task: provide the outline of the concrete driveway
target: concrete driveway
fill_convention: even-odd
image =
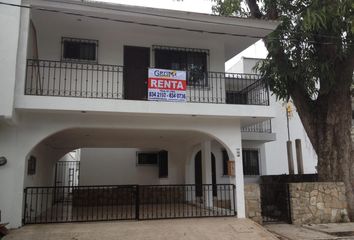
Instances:
[[[198,219],[159,220],[147,221],[126,221],[106,222],[84,223],[53,224],[39,225],[28,225],[16,230],[12,230],[9,235],[4,238],[4,240],[75,240],[169,240],[177,240],[179,239],[188,240],[277,240],[278,239],[261,226],[248,219],[224,218],[202,218]]]

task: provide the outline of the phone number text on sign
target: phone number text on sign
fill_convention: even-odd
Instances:
[[[185,102],[186,102],[186,88],[187,90],[186,81],[186,72],[184,71],[169,70],[161,69],[149,68],[148,87],[148,100],[157,101]]]

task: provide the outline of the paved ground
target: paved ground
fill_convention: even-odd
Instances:
[[[207,218],[189,219],[167,220],[139,221],[120,221],[112,222],[78,223],[35,225],[28,225],[17,230],[12,230],[9,235],[4,238],[4,240],[60,240],[115,240],[160,240],[164,239],[173,240],[183,239],[188,240],[266,240],[278,240],[272,234],[259,225],[247,219],[238,219],[231,217],[227,218]]]
[[[37,225],[28,225],[17,230],[12,230],[9,235],[4,238],[4,240],[102,240],[190,240],[277,240],[277,238],[259,225],[248,219],[238,219],[232,217],[228,218],[208,218],[190,219],[168,220],[138,221],[127,221],[84,223],[55,224]]]
[[[273,233],[281,239],[286,240],[337,240],[342,239],[340,240],[349,239],[354,240],[354,223],[342,223],[338,224],[317,224],[298,226],[287,224],[270,224],[265,226],[269,231]]]

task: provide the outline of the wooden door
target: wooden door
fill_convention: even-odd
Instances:
[[[147,89],[148,69],[150,65],[150,48],[142,47],[128,46],[124,46],[124,98],[131,100],[147,100]]]

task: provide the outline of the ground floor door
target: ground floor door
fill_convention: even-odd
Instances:
[[[123,76],[124,80],[124,98],[131,100],[147,100],[147,87],[148,69],[150,65],[150,48],[143,47],[129,46],[124,46],[124,72]]]
[[[202,162],[201,151],[200,151],[196,154],[195,159],[195,176],[196,192],[196,196],[198,197],[202,197],[203,195],[203,191],[202,184],[203,186],[202,166]],[[215,157],[213,153],[211,153],[211,168],[212,182],[212,186],[213,196],[215,197],[217,196],[217,192],[216,173],[216,166]]]

